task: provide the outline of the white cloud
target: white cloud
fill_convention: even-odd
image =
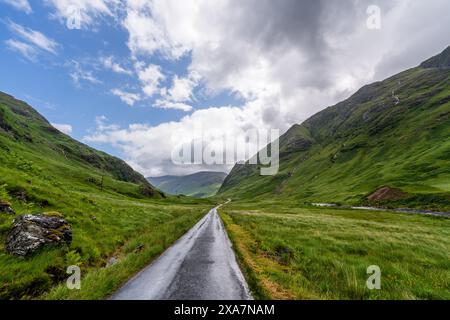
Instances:
[[[127,70],[120,65],[119,63],[115,62],[113,57],[112,56],[108,56],[106,57],[100,57],[100,59],[99,59],[102,66],[107,69],[119,74],[125,74],[130,75],[133,73],[129,70]]]
[[[367,30],[366,25],[366,10],[371,1],[338,3],[321,1],[307,2],[288,0],[278,4],[268,0],[250,0],[245,2],[226,0],[209,1],[205,0],[181,1],[173,0],[157,0],[151,1],[129,0],[127,4],[127,16],[123,22],[129,33],[128,46],[134,55],[151,55],[159,53],[169,59],[176,59],[186,54],[191,54],[192,62],[188,69],[199,74],[211,93],[229,90],[237,93],[248,100],[257,99],[270,93],[284,103],[278,116],[291,121],[293,116],[299,121],[356,89],[363,84],[373,80],[376,73],[377,64],[384,58],[401,51],[401,57],[408,56],[405,61],[417,60],[418,54],[407,49],[414,43],[414,49],[422,48],[420,57],[432,54],[446,46],[447,39],[442,36],[443,30],[448,30],[449,21],[443,13],[450,5],[448,1],[440,0],[424,3],[411,0],[395,3],[388,1],[380,1],[383,22],[381,31]],[[391,74],[406,67],[404,62],[390,70]],[[317,105],[312,105],[319,95],[322,101]],[[304,96],[312,98],[303,98],[300,105],[295,99]]]
[[[174,76],[172,85],[169,89],[165,88],[161,89],[160,93],[163,98],[156,100],[153,106],[157,108],[168,109],[174,109],[181,110],[187,112],[194,110],[191,104],[186,103],[192,101],[194,97],[193,90],[198,84],[198,78],[195,74],[191,74],[187,77],[180,77],[177,75]]]
[[[124,27],[128,30],[129,34],[128,46],[134,56],[141,55],[152,54],[159,51],[171,58],[179,58],[186,52],[187,48],[180,43],[174,43],[160,22],[153,18],[158,16],[155,14],[152,18],[151,14],[154,10],[156,6],[155,2],[151,1],[133,0],[129,0],[127,3],[127,8],[126,17],[123,22]],[[186,7],[185,1],[176,3],[177,6]],[[195,6],[195,2],[190,4]],[[191,10],[185,13],[189,14]]]
[[[135,167],[149,174],[165,173],[192,169],[174,167],[169,160],[172,144],[160,144],[175,131],[191,135],[192,126],[199,122],[225,133],[238,133],[249,128],[277,128],[282,132],[295,123],[299,123],[318,111],[347,97],[363,85],[416,65],[449,45],[447,35],[450,25],[447,13],[450,9],[450,2],[444,0],[418,1],[414,0],[394,1],[377,0],[382,12],[382,28],[377,31],[366,29],[367,7],[373,1],[365,0],[344,2],[287,0],[279,2],[268,0],[195,0],[189,1],[167,0],[127,0],[126,14],[122,24],[129,34],[128,44],[132,57],[140,61],[146,61],[156,55],[171,62],[187,56],[191,62],[188,68],[188,73],[199,75],[193,83],[188,83],[183,77],[175,76],[171,88],[160,89],[160,83],[164,78],[162,69],[156,67],[144,77],[142,62],[136,69],[148,96],[160,93],[161,97],[156,102],[155,107],[179,107],[188,110],[197,84],[201,83],[203,92],[212,95],[225,91],[236,95],[245,101],[242,107],[227,107],[198,110],[178,121],[166,123],[157,126],[135,125],[125,129],[109,130],[87,137],[93,141],[112,144],[121,148]]]
[[[257,111],[258,106],[254,105],[245,110],[235,107],[210,108],[196,111],[190,115],[184,117],[179,121],[173,121],[154,126],[142,124],[133,124],[124,129],[114,125],[109,128],[105,125],[105,118],[98,122],[97,131],[83,138],[84,141],[90,143],[105,143],[113,145],[123,151],[127,158],[127,162],[147,176],[152,176],[164,174],[180,174],[197,171],[206,168],[200,165],[183,167],[172,164],[171,159],[171,154],[180,143],[190,141],[195,138],[198,132],[195,130],[202,130],[206,143],[211,144],[221,139],[224,134],[234,137],[245,134],[245,130],[261,124],[261,118]],[[230,165],[216,168],[220,170],[228,170]],[[243,157],[243,150],[239,150],[239,157]]]
[[[120,126],[114,124],[108,125],[105,123],[109,120],[108,119],[106,116],[102,115],[96,117],[95,120],[97,132],[111,131],[115,131],[120,129]]]
[[[330,84],[339,78],[339,74],[346,66],[337,62],[338,70],[332,69],[328,72],[326,63],[313,63],[311,54],[304,50],[309,44],[310,33],[301,29],[308,22],[296,23],[291,26],[284,15],[291,17],[296,8],[302,9],[301,4],[295,1],[287,1],[278,8],[270,1],[251,1],[244,3],[235,1],[221,0],[216,1],[196,0],[192,2],[164,1],[155,0],[151,2],[141,1],[128,1],[127,14],[124,24],[129,33],[128,45],[134,56],[146,56],[154,54],[161,54],[168,59],[176,59],[190,53],[192,62],[189,67],[190,72],[198,75],[197,81],[175,76],[173,86],[162,93],[162,99],[158,101],[158,105],[171,105],[178,102],[185,102],[192,98],[192,90],[200,79],[206,87],[205,92],[212,95],[224,91],[230,91],[244,98],[249,103],[256,100],[261,107],[260,113],[265,122],[264,127],[274,127],[284,130],[294,123],[302,120],[319,108],[333,102],[336,97],[344,94],[348,88],[322,86],[315,78],[323,79],[328,74]],[[316,13],[317,19],[320,12],[302,12],[298,9],[299,15],[294,19],[307,20],[312,13]]]
[[[82,28],[86,28],[95,23],[97,18],[104,16],[113,16],[113,10],[120,4],[120,0],[46,0],[46,3],[54,7],[55,11],[54,15],[64,23],[70,19],[73,19],[75,14]]]
[[[26,0],[2,0],[2,2],[6,3],[21,11],[22,11],[28,14],[32,13],[33,11],[28,1]]]
[[[11,31],[12,31],[21,37],[25,40],[37,47],[43,50],[51,53],[56,54],[59,44],[55,41],[53,39],[49,38],[42,33],[38,31],[27,28],[13,22],[10,22],[8,25]]]
[[[6,46],[11,50],[18,52],[24,56],[26,58],[31,61],[35,60],[37,54],[37,50],[32,46],[26,43],[17,40],[11,39],[5,41]]]
[[[80,64],[78,61],[73,60],[65,64],[73,70],[70,72],[70,76],[77,87],[80,87],[82,82],[88,82],[92,84],[101,84],[102,82],[94,76],[93,72],[89,70],[85,70]]]
[[[117,89],[112,89],[111,92],[114,95],[119,97],[122,101],[131,106],[132,106],[138,101],[141,99],[140,95],[135,93],[126,92],[122,90],[115,88]]]
[[[171,88],[167,92],[167,98],[172,101],[179,102],[188,101],[192,100],[193,94],[193,90],[197,85],[197,83],[193,77],[189,77],[181,78],[176,74],[173,79],[173,84]]]
[[[151,97],[159,92],[159,87],[160,81],[164,80],[165,76],[162,74],[161,67],[157,65],[151,64],[146,67],[144,67],[140,64],[137,65],[139,79],[141,82],[143,87],[142,88],[143,92],[149,97]]]
[[[51,125],[60,131],[68,135],[72,133],[73,129],[73,127],[71,125],[67,124],[63,124],[51,123]]]
[[[193,107],[192,106],[182,102],[176,102],[165,100],[159,99],[155,102],[154,107],[164,109],[172,109],[179,110],[187,112],[192,111]]]

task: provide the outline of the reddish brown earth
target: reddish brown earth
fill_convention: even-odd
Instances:
[[[370,195],[368,196],[368,200],[371,201],[395,200],[401,199],[406,197],[408,195],[407,194],[399,189],[393,188],[386,186],[380,188]]]

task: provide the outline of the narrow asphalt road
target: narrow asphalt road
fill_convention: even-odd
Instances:
[[[190,230],[156,260],[140,272],[115,293],[111,296],[111,300],[155,300],[159,299],[176,300],[180,299],[195,300],[241,300],[252,299],[248,286],[238,265],[227,234],[224,228],[223,223],[215,207]]]

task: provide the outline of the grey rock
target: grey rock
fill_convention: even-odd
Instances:
[[[107,263],[105,267],[107,268],[116,264],[120,261],[119,260],[118,258],[113,256],[113,257],[110,258]]]
[[[12,229],[8,235],[5,248],[8,253],[15,256],[26,256],[31,254],[46,245],[70,244],[72,240],[72,230],[68,223],[63,219],[59,217],[43,215],[42,214],[36,215],[27,214],[16,217],[13,223]]]

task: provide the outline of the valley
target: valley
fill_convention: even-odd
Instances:
[[[165,277],[159,294],[143,298],[196,298],[317,299],[450,299],[450,157],[450,46],[440,54],[413,68],[382,81],[365,86],[349,98],[316,114],[302,123],[293,125],[280,139],[280,171],[272,176],[259,176],[261,165],[236,164],[229,174],[205,172],[181,177],[168,176],[147,179],[123,161],[79,142],[60,132],[28,104],[0,92],[0,299],[100,299],[137,293],[127,290],[126,283],[143,269],[150,270],[148,277],[161,276],[161,271],[153,273],[158,257],[171,256],[172,250],[198,227],[197,243],[165,264],[172,267],[172,277]],[[234,278],[230,262],[234,256],[233,249],[245,280],[217,291],[226,270]],[[72,291],[66,284],[68,266],[78,266],[81,271],[81,288]],[[381,290],[370,290],[366,285],[370,265],[381,269]],[[153,288],[144,275],[128,286],[151,293]],[[355,210],[350,207],[371,207],[377,210]],[[224,203],[217,211],[210,209]],[[246,281],[251,292],[246,295]],[[226,241],[227,233],[233,245]]]
[[[227,174],[223,172],[204,171],[182,176],[171,176],[151,177],[147,178],[149,182],[163,191],[163,192],[174,195],[180,195],[191,196],[197,198],[207,198],[215,195],[220,188]]]

